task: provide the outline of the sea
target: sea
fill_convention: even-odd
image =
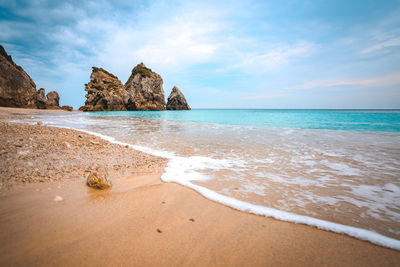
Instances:
[[[345,234],[383,246],[400,250],[400,110],[333,110],[249,109],[194,109],[189,111],[134,111],[82,112],[47,114],[26,120],[34,123],[39,120],[46,125],[76,129],[99,136],[114,143],[126,144],[133,148],[150,154],[167,158],[168,162],[161,179],[166,182],[174,182],[193,189],[207,198],[238,210],[290,222],[304,224],[331,231]]]

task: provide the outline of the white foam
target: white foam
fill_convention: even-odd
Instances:
[[[369,230],[340,224],[314,218],[307,216],[300,215],[246,202],[222,195],[204,187],[191,183],[194,180],[203,180],[208,178],[196,171],[206,167],[216,169],[228,166],[232,163],[225,160],[220,160],[204,157],[181,157],[167,151],[157,150],[142,146],[133,145],[119,141],[112,137],[90,131],[68,127],[56,126],[55,127],[71,129],[79,131],[99,137],[111,143],[127,146],[140,151],[156,156],[163,157],[169,159],[165,172],[160,178],[166,182],[173,182],[191,188],[210,200],[217,202],[235,209],[284,221],[312,226],[320,229],[348,235],[358,239],[368,241],[374,244],[394,249],[400,251],[400,241],[377,233]],[[386,187],[396,190],[391,184]],[[343,166],[334,166],[338,169],[343,169]]]
[[[321,163],[322,164],[330,168],[330,169],[335,170],[338,174],[351,176],[355,176],[360,174],[360,173],[359,169],[352,168],[347,165],[348,164],[340,163],[334,163],[327,160],[322,160]]]

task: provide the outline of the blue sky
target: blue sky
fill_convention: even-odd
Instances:
[[[100,1],[18,1],[0,0],[0,42],[13,57],[16,63],[22,66],[34,80],[38,88],[59,91],[62,105],[82,106],[85,100],[84,84],[90,81],[91,66],[102,67],[118,76],[124,84],[135,65],[142,62],[164,78],[164,89],[167,97],[174,85],[180,87],[193,108],[400,108],[400,1],[306,1]]]

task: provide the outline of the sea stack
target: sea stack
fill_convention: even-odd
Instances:
[[[165,99],[163,87],[163,81],[160,75],[154,72],[150,69],[146,67],[142,62],[133,68],[131,75],[125,85],[125,90],[129,93],[130,97],[127,106],[127,110],[165,110]]]
[[[85,105],[78,109],[80,110],[85,111],[122,111],[127,110],[126,105],[129,99],[129,94],[124,88],[123,84],[116,76],[101,68],[92,67],[92,72],[90,78],[90,82],[85,85],[85,91],[87,91]]]
[[[166,107],[167,110],[189,110],[191,109],[187,102],[185,97],[178,87],[176,86],[174,86],[172,90],[170,96],[169,94],[168,101]]]
[[[0,47],[0,106],[12,107],[31,108],[36,108],[36,85],[27,73],[19,66],[14,63],[11,56],[7,54],[7,53],[1,44]]]

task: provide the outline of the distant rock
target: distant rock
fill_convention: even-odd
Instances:
[[[61,109],[59,105],[59,99],[60,99],[58,94],[56,91],[52,91],[47,94],[47,96],[45,96],[45,89],[43,88],[41,88],[37,91],[36,96],[36,107],[40,109]]]
[[[46,96],[47,99],[46,106],[47,109],[60,109],[59,102],[60,97],[56,91],[50,91]]]
[[[165,99],[163,87],[163,81],[160,75],[154,72],[150,69],[146,67],[142,62],[133,68],[131,75],[128,80],[125,84],[125,89],[129,94],[129,99],[126,108],[129,110],[165,110]]]
[[[46,99],[45,93],[45,89],[43,88],[41,88],[37,91],[36,96],[36,104],[37,108],[41,109],[45,109],[46,107],[47,97]]]
[[[32,108],[36,108],[36,85],[27,73],[19,66],[14,63],[11,56],[7,54],[4,48],[0,44],[0,106],[15,107]]]
[[[174,86],[172,90],[170,96],[169,94],[168,101],[166,107],[167,110],[189,110],[191,109],[186,100],[186,99],[183,94],[179,89],[177,86]]]
[[[65,105],[61,107],[62,110],[69,111],[73,111],[73,108],[71,106]]]
[[[87,91],[86,97],[85,106],[80,107],[79,110],[86,111],[108,111],[127,110],[126,105],[129,99],[129,93],[125,90],[123,85],[120,80],[116,76],[101,68],[92,67],[92,72],[90,78],[90,82],[85,85],[85,91]]]

